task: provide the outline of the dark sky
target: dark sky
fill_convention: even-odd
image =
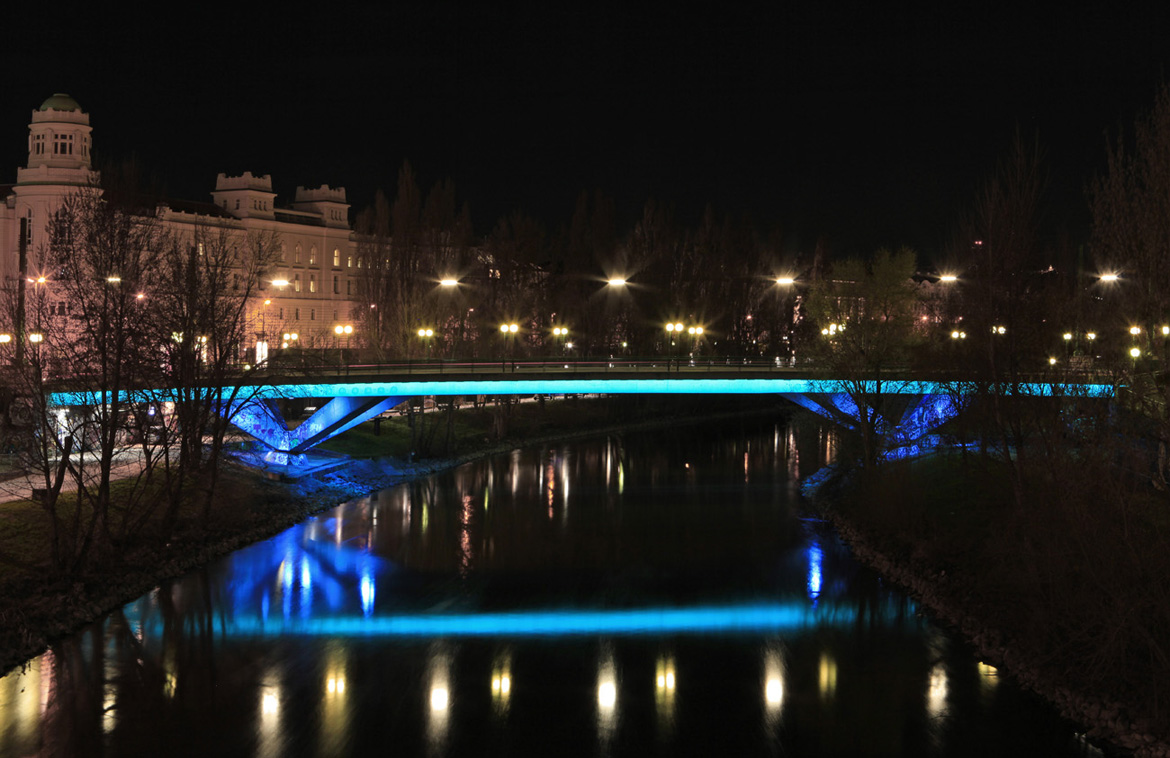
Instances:
[[[482,233],[502,214],[519,207],[556,227],[568,221],[579,190],[599,188],[616,198],[622,224],[631,224],[648,196],[673,204],[684,221],[694,220],[708,201],[721,212],[749,213],[761,227],[782,228],[791,245],[804,249],[823,233],[839,251],[867,251],[884,244],[911,243],[928,257],[946,241],[955,220],[1019,129],[1040,139],[1047,151],[1052,223],[1080,234],[1086,224],[1082,185],[1102,164],[1105,134],[1149,105],[1170,57],[1170,18],[1113,10],[1107,2],[1055,15],[1037,10],[1002,11],[984,3],[964,12],[940,3],[916,11],[882,2],[856,8],[818,2],[799,9],[681,11],[677,4],[638,9],[554,4],[500,11],[488,3],[431,2],[396,5],[325,4],[304,13],[265,4],[157,6],[150,14],[117,16],[106,10],[12,18],[3,48],[7,61],[0,125],[0,181],[10,181],[25,156],[28,113],[54,91],[71,93],[92,116],[97,151],[111,158],[134,154],[180,198],[208,199],[217,171],[270,173],[284,202],[298,185],[344,185],[355,208],[368,204],[379,186],[392,192],[399,165],[408,157],[424,184],[451,177]]]

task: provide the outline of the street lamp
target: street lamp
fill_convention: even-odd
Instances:
[[[794,277],[788,276],[782,276],[775,279],[776,284],[782,286],[790,286],[794,285],[796,281]]]
[[[505,368],[510,353],[512,360],[512,370],[515,371],[514,352],[514,341],[519,328],[516,323],[500,323],[500,331],[505,340],[505,359],[501,368]]]
[[[563,355],[565,341],[570,330],[566,327],[554,326],[552,331],[554,336],[555,341],[561,343],[562,351]]]
[[[426,354],[424,355],[428,361],[430,357],[431,340],[434,334],[433,328],[419,328],[417,332],[418,337],[423,340]]]

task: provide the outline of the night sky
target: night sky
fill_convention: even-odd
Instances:
[[[912,244],[928,259],[949,240],[956,221],[1019,128],[1029,138],[1037,133],[1048,154],[1050,227],[1084,235],[1083,183],[1103,164],[1105,137],[1150,104],[1170,57],[1170,15],[1144,16],[1105,4],[1057,15],[1028,10],[929,8],[916,11],[874,3],[865,10],[814,2],[801,9],[682,11],[676,4],[640,9],[557,5],[500,11],[487,4],[428,2],[395,7],[325,4],[304,12],[262,4],[157,6],[150,14],[118,16],[96,7],[80,14],[16,10],[3,46],[6,74],[0,121],[0,182],[12,181],[25,158],[28,113],[53,92],[69,92],[91,114],[98,154],[116,159],[133,155],[177,197],[206,201],[218,171],[271,173],[283,203],[298,186],[343,185],[356,209],[370,202],[379,187],[392,193],[402,159],[410,159],[423,185],[450,177],[482,234],[502,215],[519,208],[556,228],[568,222],[579,191],[598,188],[616,199],[621,227],[633,225],[647,196],[674,206],[681,221],[693,224],[708,201],[721,213],[748,213],[761,229],[781,229],[789,246],[805,251],[823,234],[836,252],[867,252],[881,245]]]

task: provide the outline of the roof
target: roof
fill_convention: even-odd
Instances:
[[[40,111],[56,110],[59,111],[74,111],[81,112],[81,106],[72,97],[67,94],[61,93],[56,93],[44,101],[38,109]]]

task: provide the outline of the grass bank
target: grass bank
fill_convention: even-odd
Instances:
[[[1139,489],[1124,494],[1103,492],[1087,480],[1038,475],[1029,478],[1025,499],[1014,498],[1008,470],[993,460],[953,453],[892,464],[835,488],[826,507],[858,557],[915,594],[942,621],[960,630],[984,657],[1053,702],[1068,718],[1092,726],[1091,735],[1146,755],[1170,755],[1170,561],[1170,523],[1162,499]]]
[[[342,469],[289,482],[276,480],[239,464],[240,457],[225,462],[209,522],[202,524],[193,516],[182,518],[174,531],[162,539],[145,529],[137,540],[101,556],[79,575],[64,578],[48,572],[49,532],[41,504],[26,500],[0,504],[0,552],[26,565],[6,564],[0,574],[0,671],[5,671],[44,651],[49,644],[159,585],[239,548],[274,535],[313,514],[396,483],[483,456],[549,440],[589,436],[617,430],[687,423],[721,416],[773,411],[777,406],[752,399],[719,400],[683,397],[652,400],[624,397],[521,403],[510,408],[503,429],[495,409],[464,407],[445,419],[443,412],[425,413],[412,432],[407,417],[389,418],[377,426],[369,421],[325,445],[334,453],[351,455],[356,459]],[[419,453],[419,428],[433,431],[430,456]],[[71,495],[62,495],[61,508],[69,509]]]

